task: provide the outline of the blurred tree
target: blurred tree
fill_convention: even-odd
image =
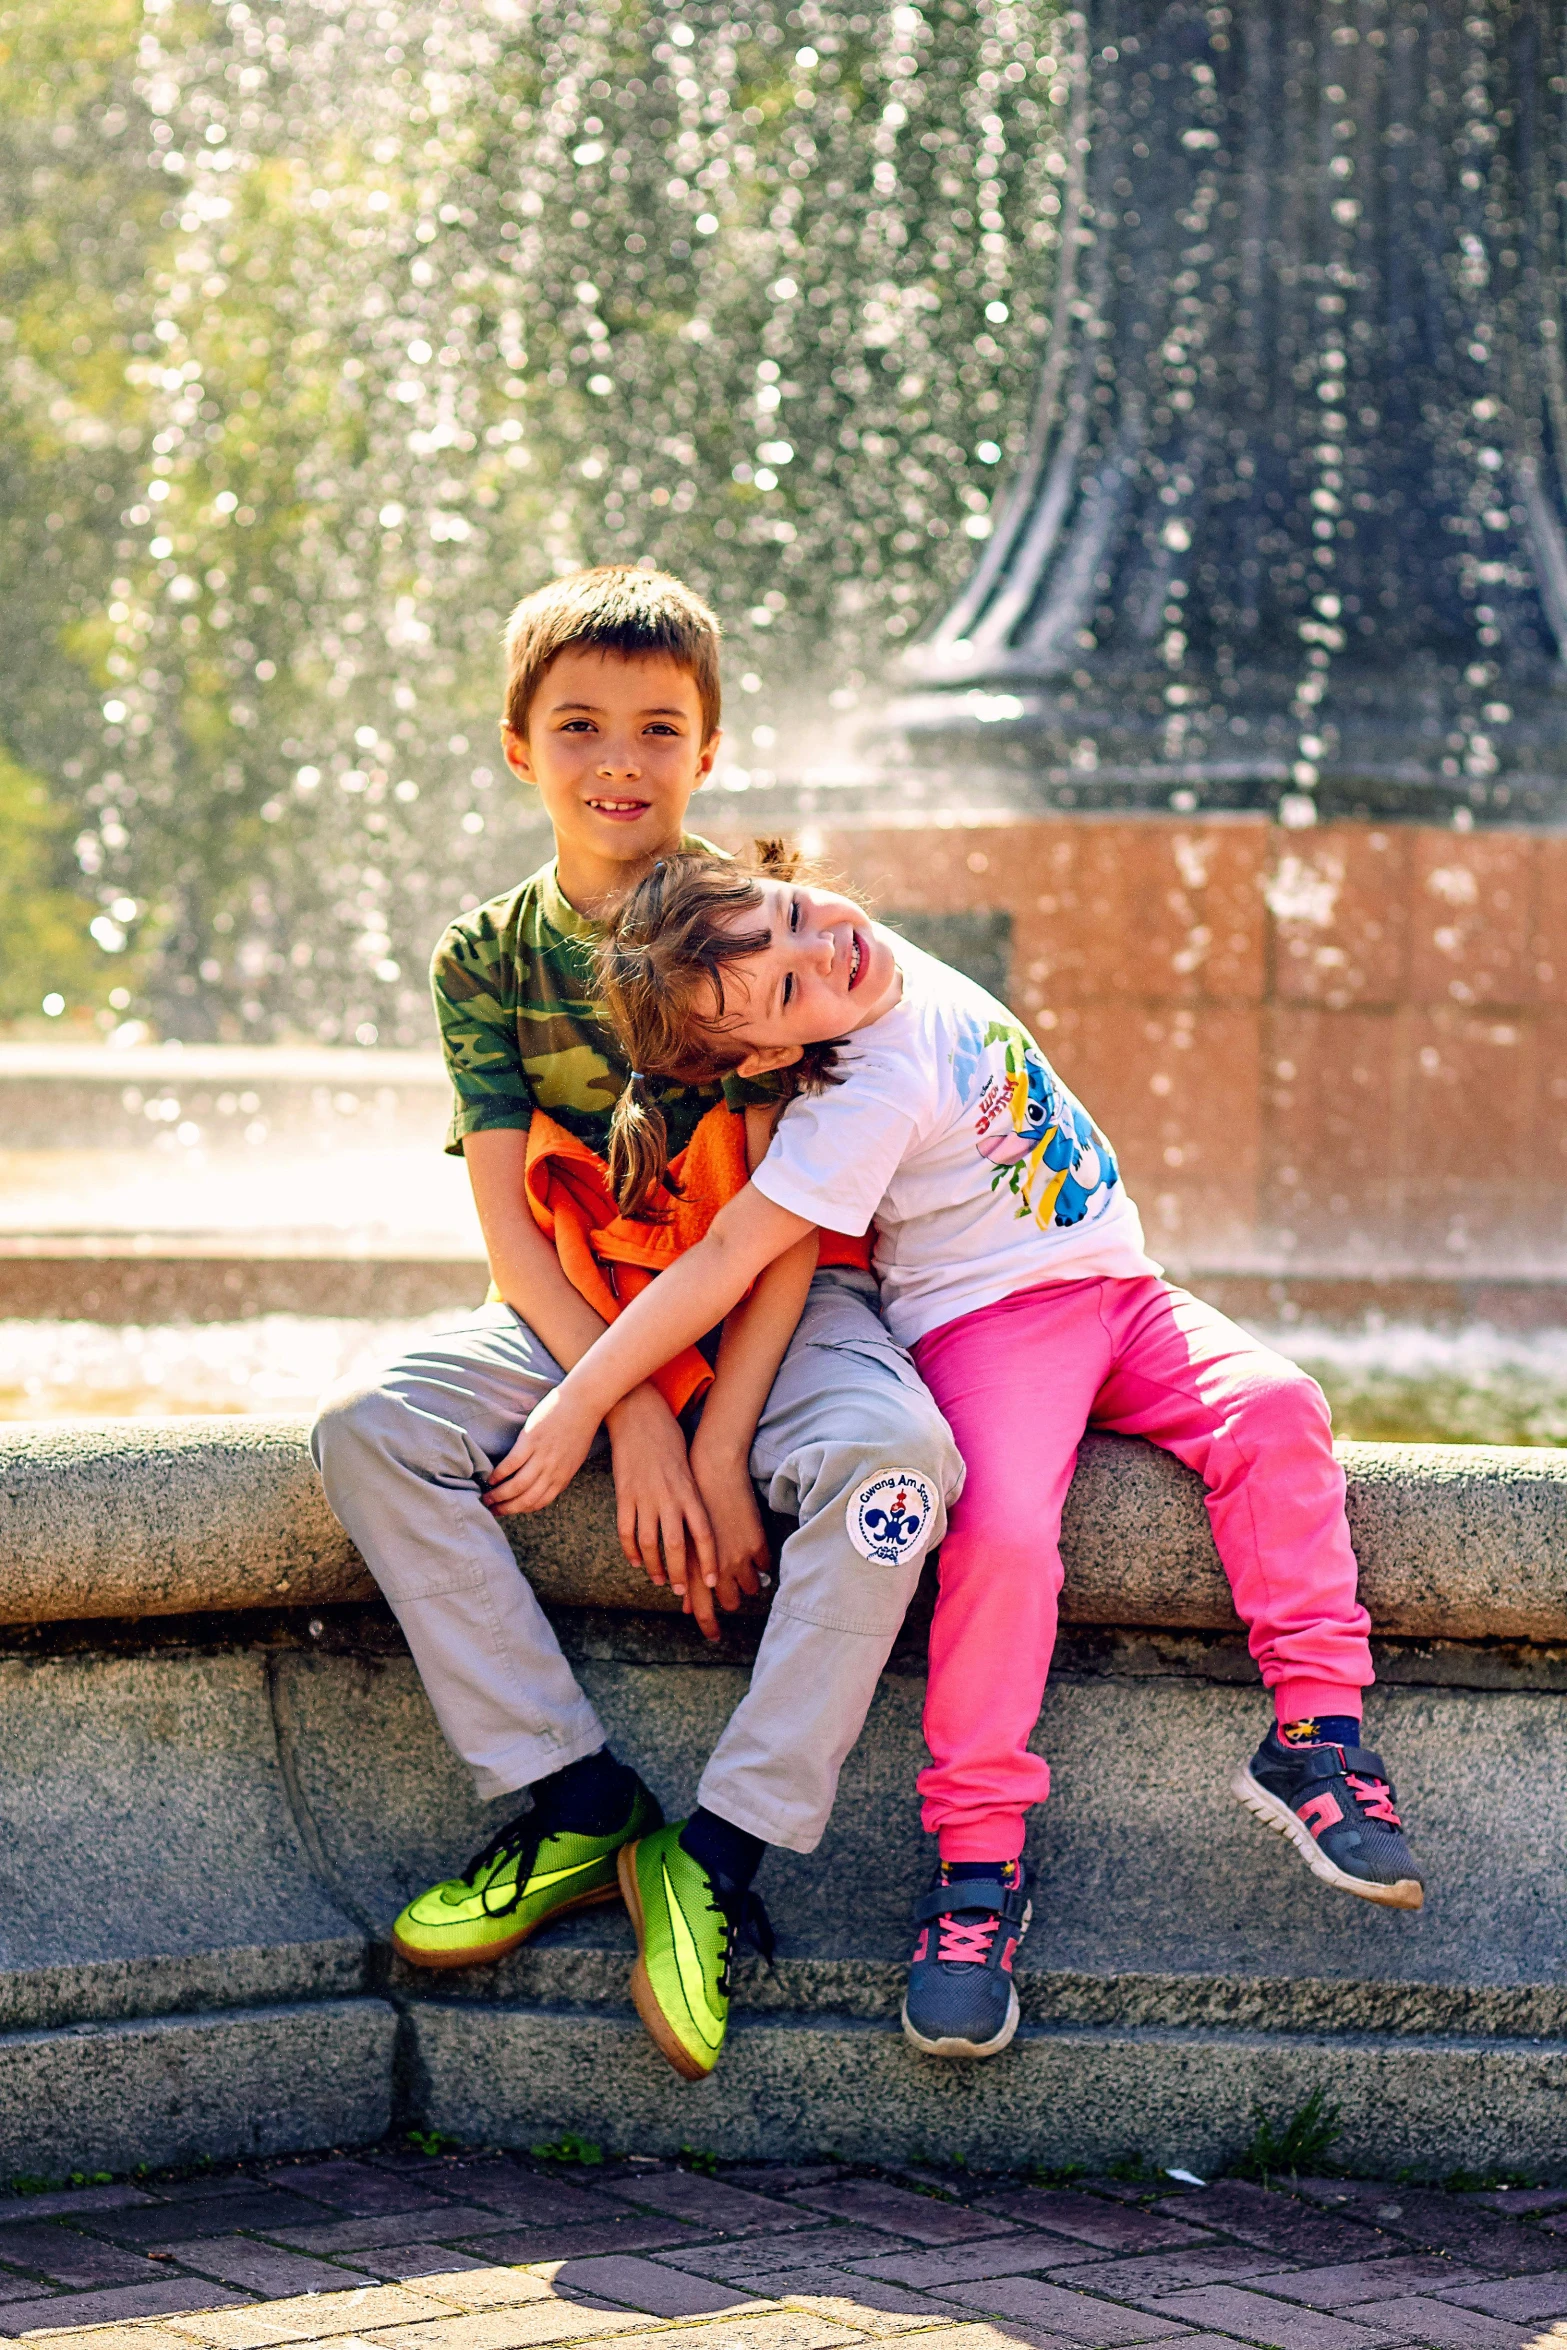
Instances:
[[[444,918],[514,878],[541,844],[495,750],[499,631],[510,602],[551,571],[615,557],[669,564],[714,598],[729,631],[731,780],[836,748],[884,663],[971,562],[1000,469],[1021,441],[1052,269],[1064,90],[1053,0],[906,0],[861,14],[851,0],[758,0],[739,17],[715,0],[678,10],[631,0],[361,9],[330,0],[194,7],[185,0],[15,0],[0,9],[0,308],[14,402],[0,433],[0,543],[26,588],[0,619],[18,752],[78,814],[77,859],[91,887],[159,933],[146,1004],[171,1033],[426,1041],[423,959]]]
[[[63,845],[69,843],[65,814],[52,805],[46,786],[0,751],[0,1021],[40,1020],[46,999],[58,999],[61,1008],[90,1009],[107,1004],[108,994],[124,980],[124,969],[93,940],[88,925],[112,922],[79,890],[59,885]]]

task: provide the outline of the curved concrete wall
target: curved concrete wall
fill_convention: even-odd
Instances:
[[[692,2091],[648,2050],[625,1999],[632,1938],[618,1908],[567,1918],[498,1966],[430,1980],[391,1958],[385,1931],[404,1899],[462,1862],[512,1805],[478,1805],[398,1644],[357,1614],[305,1629],[296,1612],[373,1589],[319,1493],[303,1421],[206,1420],[0,1429],[0,1621],[16,1626],[256,1608],[268,1616],[176,1630],[13,1634],[0,1645],[0,1841],[8,1876],[45,1893],[0,1911],[0,2171],[112,2167],[337,2143],[415,2122],[468,2139],[525,2145],[575,2129],[620,2145],[809,2153],[825,2140],[874,2157],[936,2144],[987,2162],[1221,2161],[1247,2137],[1255,2097],[1279,2120],[1318,2088],[1343,2106],[1342,2158],[1360,2167],[1567,2169],[1559,2119],[1567,2066],[1567,1719],[1564,1664],[1539,1644],[1567,1640],[1567,1455],[1444,1448],[1345,1448],[1365,1593],[1380,1631],[1417,1636],[1382,1650],[1370,1735],[1395,1770],[1431,1895],[1419,1917],[1332,1897],[1222,1791],[1268,1714],[1232,1617],[1196,1481],[1165,1456],[1123,1439],[1090,1439],[1069,1504],[1067,1614],[1096,1631],[1061,1643],[1037,1733],[1056,1788],[1029,1835],[1037,1918],[1018,1970],[1024,2030],[987,2082],[913,2056],[897,2029],[911,1902],[930,1866],[916,1798],[923,1682],[918,1624],[890,1661],[818,1852],[769,1854],[764,1892],[783,1943],[775,1973],[742,1968],[734,2041],[718,2079]],[[607,1475],[593,1472],[554,1510],[511,1529],[612,1740],[677,1817],[745,1683],[754,1625],[710,1650],[618,1556]]]
[[[308,1452],[304,1420],[191,1419],[153,1422],[51,1423],[0,1428],[0,1624],[320,1604],[369,1598],[375,1588],[324,1500]],[[1567,1453],[1538,1449],[1350,1444],[1341,1446],[1365,1602],[1380,1633],[1447,1640],[1567,1641]],[[1137,1441],[1095,1435],[1086,1441],[1066,1514],[1064,1617],[1078,1624],[1205,1630],[1236,1627],[1227,1584],[1216,1560],[1198,1480],[1165,1454]],[[655,1613],[676,1604],[623,1561],[615,1538],[612,1490],[607,1472],[591,1468],[551,1511],[509,1523],[519,1560],[545,1603]]]

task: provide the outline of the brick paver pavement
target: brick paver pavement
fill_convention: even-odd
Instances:
[[[632,2159],[566,2168],[490,2150],[436,2155],[383,2148],[307,2160],[250,2164],[196,2179],[159,2178],[0,2197],[0,2340],[70,2350],[572,2350],[893,2350],[1130,2350],[1162,2343],[1202,2350],[1567,2350],[1567,2189],[1458,2192],[1314,2178],[1266,2188],[1229,2179],[1175,2193],[1168,2180],[1082,2180],[1067,2186],[832,2163],[693,2167]]]

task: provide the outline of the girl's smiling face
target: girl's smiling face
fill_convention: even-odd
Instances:
[[[712,1025],[749,1048],[737,1073],[750,1077],[795,1063],[805,1047],[843,1038],[879,1018],[900,1000],[902,981],[891,947],[859,905],[834,891],[799,883],[760,881],[761,909],[738,914],[729,927],[739,932],[766,928],[769,942],[759,951],[723,965],[723,1008],[712,1002]]]

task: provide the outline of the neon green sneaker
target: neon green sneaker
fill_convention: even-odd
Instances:
[[[440,1883],[410,1902],[395,1921],[390,1938],[399,1955],[424,1968],[456,1968],[496,1961],[520,1945],[550,1919],[582,1907],[615,1901],[618,1891],[615,1856],[627,1841],[661,1825],[661,1806],[640,1779],[629,1773],[635,1786],[627,1818],[613,1833],[597,1835],[551,1826],[546,1807],[537,1805],[502,1829],[457,1878]]]
[[[716,2065],[727,2031],[732,1959],[737,1938],[743,1934],[771,1961],[775,1939],[759,1898],[751,1890],[726,1900],[706,1871],[679,1843],[682,1822],[664,1826],[620,1848],[617,1864],[621,1891],[638,1938],[639,1954],[631,1974],[631,1990],[637,2012],[657,2047],[677,2073],[690,2081],[706,2077]]]

